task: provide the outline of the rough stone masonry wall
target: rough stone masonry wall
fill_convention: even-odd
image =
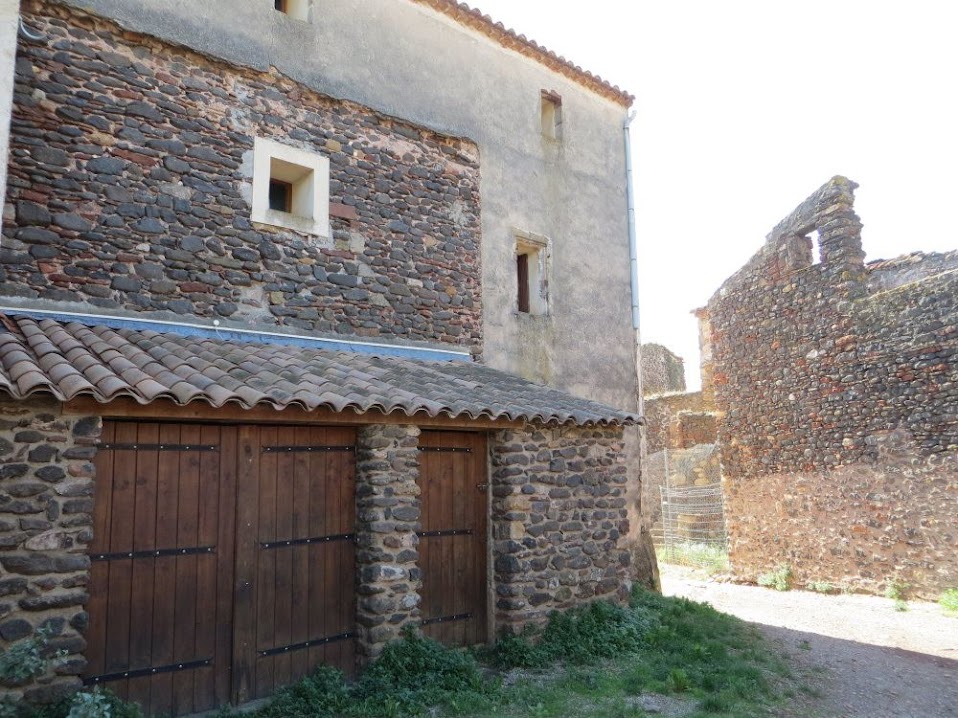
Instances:
[[[644,397],[670,392],[684,392],[686,388],[684,369],[684,360],[660,344],[642,344],[641,351],[642,389]]]
[[[51,633],[45,655],[63,651],[66,657],[55,660],[47,673],[24,685],[0,685],[0,699],[48,701],[79,686],[78,676],[85,667],[83,633],[87,624],[86,604],[89,559],[85,552],[92,536],[93,457],[102,422],[96,417],[62,417],[57,402],[37,400],[28,404],[0,398],[0,648],[7,650],[18,641],[31,638],[43,626]]]
[[[420,504],[418,439],[420,432],[419,427],[400,425],[369,425],[359,429],[357,441],[357,543],[358,599],[357,604],[358,652],[363,663],[368,663],[380,654],[387,643],[399,637],[404,626],[420,626],[421,572],[417,565],[419,556],[417,532],[420,528]]]
[[[873,447],[888,431],[903,430],[913,439],[909,462],[922,467],[920,482],[958,482],[954,462],[942,460],[958,443],[958,272],[917,272],[918,281],[896,286],[886,281],[870,286],[860,235],[861,225],[853,210],[854,183],[837,177],[824,185],[770,234],[764,247],[709,300],[716,400],[722,419],[719,434],[725,478],[732,567],[748,576],[773,567],[774,552],[757,550],[755,541],[781,543],[797,574],[828,573],[851,565],[838,558],[844,550],[841,535],[822,531],[834,521],[858,521],[860,506],[870,492],[854,488],[900,482],[900,490],[877,493],[901,497],[903,516],[921,516],[904,535],[896,513],[878,510],[869,514],[868,548],[854,561],[855,578],[877,580],[878,575],[896,571],[929,596],[949,586],[950,568],[934,572],[922,567],[939,555],[932,547],[950,545],[955,550],[954,506],[946,501],[922,502],[923,491],[909,489],[907,476],[876,463]],[[819,476],[820,493],[831,509],[817,516],[825,525],[781,520],[781,477]],[[821,257],[815,264],[808,234],[818,229]]]
[[[524,625],[543,621],[550,611],[563,609],[598,598],[621,600],[627,597],[630,555],[624,543],[629,531],[626,503],[626,485],[630,478],[625,460],[622,428],[546,427],[531,426],[526,429],[502,431],[494,436],[492,452],[492,517],[496,627],[500,629],[521,629]]]
[[[473,142],[439,135],[352,103],[319,95],[280,75],[235,67],[121,28],[111,22],[53,3],[28,0],[23,7],[27,24],[45,36],[42,42],[21,39],[17,62],[6,212],[0,254],[0,294],[33,303],[81,303],[87,309],[215,318],[239,325],[283,326],[318,332],[443,342],[481,351],[478,152]],[[257,135],[325,154],[330,160],[331,240],[250,222],[253,141]]]

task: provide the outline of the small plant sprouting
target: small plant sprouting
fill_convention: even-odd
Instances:
[[[958,588],[954,588],[945,590],[939,600],[939,604],[946,614],[958,615]]]
[[[806,588],[810,591],[825,594],[830,594],[836,591],[835,585],[827,581],[817,581],[813,580],[806,583]]]
[[[886,596],[894,601],[894,611],[904,612],[908,610],[907,601],[910,585],[899,576],[896,573],[888,582],[885,592]]]
[[[793,577],[791,567],[787,564],[781,564],[770,572],[759,574],[757,581],[760,586],[769,587],[779,591],[787,591],[791,589]]]

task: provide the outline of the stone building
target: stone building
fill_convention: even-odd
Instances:
[[[0,688],[8,698],[43,701],[86,684],[104,684],[156,714],[185,714],[264,696],[326,662],[351,672],[371,659],[408,624],[453,645],[472,644],[594,597],[623,598],[632,580],[649,580],[655,562],[640,536],[636,340],[631,321],[627,191],[622,129],[631,96],[465,7],[446,0],[379,0],[357,3],[260,0],[150,3],[141,0],[28,0],[0,5],[1,56],[16,59],[0,79],[9,147],[0,260],[0,648],[46,629],[67,657],[27,684]]]
[[[747,579],[780,564],[790,564],[798,582],[825,581],[871,591],[881,590],[894,578],[909,584],[917,595],[933,598],[958,583],[958,339],[958,253],[916,254],[865,263],[860,221],[854,210],[854,182],[835,176],[774,228],[761,249],[713,295],[701,316],[720,421],[719,436],[725,479],[732,568]]]
[[[643,395],[647,397],[664,393],[681,392],[686,391],[684,360],[662,345],[651,343],[642,344],[641,353],[641,363]]]

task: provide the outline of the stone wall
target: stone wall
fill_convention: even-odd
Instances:
[[[17,63],[7,201],[0,261],[1,294],[41,307],[46,303],[80,303],[97,311],[161,312],[178,317],[216,318],[238,326],[278,325],[319,332],[443,342],[481,351],[479,178],[477,149],[472,142],[431,132],[353,103],[325,97],[275,72],[259,72],[227,65],[55,3],[25,2],[25,20],[45,36],[44,42],[21,42]],[[253,141],[257,135],[318,152],[329,157],[332,236],[329,240],[250,222]]]
[[[414,426],[392,425],[370,425],[360,429],[357,439],[357,589],[359,594],[357,605],[358,651],[362,662],[367,663],[376,658],[388,642],[399,638],[404,626],[418,627],[420,622],[421,572],[417,565],[419,556],[417,532],[420,528],[420,502],[418,441],[419,429]]]
[[[629,477],[621,428],[531,428],[496,433],[492,447],[492,518],[496,627],[501,630],[543,621],[551,610],[563,609],[597,598],[624,600],[629,590],[630,555],[624,544],[629,532],[626,501],[626,483],[638,477]]]
[[[85,550],[92,538],[93,468],[94,445],[102,426],[98,417],[62,417],[57,402],[37,400],[29,404],[0,399],[0,598],[0,647],[7,649],[16,642],[33,636],[43,626],[52,634],[47,645],[47,656],[62,651],[65,656],[51,663],[50,671],[25,686],[0,685],[0,699],[47,701],[79,686],[78,674],[85,668],[83,633],[87,624],[86,604],[89,560]]]
[[[684,360],[660,344],[642,344],[641,352],[642,390],[645,397],[671,392],[684,392],[686,388],[684,368]]]
[[[943,590],[958,585],[958,450],[923,455],[904,429],[871,436],[867,443],[869,459],[826,471],[770,474],[748,482],[729,482],[726,494],[727,513],[735,520],[730,522],[730,552],[733,572],[746,580],[756,580],[758,574],[785,563],[791,567],[798,587],[810,581],[827,581],[838,587],[880,593],[896,578],[910,585],[912,595],[936,601]]]
[[[756,566],[760,552],[742,553],[746,535],[789,543],[795,561],[823,560],[844,550],[837,536],[828,552],[809,550],[800,537],[780,527],[772,487],[785,476],[820,476],[823,494],[834,501],[830,515],[853,510],[863,499],[841,477],[857,470],[877,477],[901,476],[870,466],[870,445],[888,431],[902,429],[914,438],[915,461],[930,461],[923,480],[955,482],[954,464],[927,457],[948,455],[958,444],[958,277],[951,254],[865,265],[860,223],[853,206],[855,183],[834,177],[773,230],[762,249],[709,300],[706,317],[710,323],[716,402],[722,418],[719,436],[732,513],[729,517],[733,564],[745,574],[767,569],[767,560]],[[955,541],[944,528],[954,515],[942,505],[922,505],[918,495],[904,511],[921,511],[929,518],[920,528],[925,548]],[[884,572],[913,541],[903,536],[900,542],[874,541],[857,565],[862,577]],[[926,571],[915,573],[916,587],[930,594],[945,587],[945,576]],[[870,519],[886,538],[901,536],[891,514],[877,510]],[[832,570],[821,565],[792,565],[798,573]],[[816,263],[809,235],[817,230],[821,252]],[[901,497],[910,496],[903,479]],[[807,539],[816,544],[824,537],[816,535]]]
[[[709,415],[710,409],[706,404],[701,392],[667,394],[646,398],[644,405],[645,409],[647,453],[653,454],[665,448],[685,448],[696,443],[714,443],[714,435],[707,441],[697,442],[693,440],[700,432],[692,426],[688,417]],[[683,419],[689,429],[687,438],[683,434]]]

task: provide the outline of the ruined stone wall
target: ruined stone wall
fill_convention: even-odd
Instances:
[[[26,403],[0,398],[0,647],[7,649],[16,642],[36,636],[38,629],[45,628],[50,634],[46,649],[47,657],[63,651],[65,656],[52,661],[48,672],[24,685],[0,685],[0,699],[42,701],[51,700],[79,686],[78,674],[85,668],[83,633],[88,621],[84,608],[90,561],[85,551],[92,538],[94,444],[99,435],[102,421],[96,417],[62,417],[58,402],[42,400]]]
[[[492,446],[492,521],[496,628],[519,628],[528,623],[542,622],[552,610],[563,609],[597,598],[624,600],[627,595],[630,555],[624,543],[629,531],[626,502],[626,483],[638,477],[629,477],[621,428],[531,428],[496,433]]]
[[[684,392],[686,388],[684,368],[684,360],[663,346],[658,344],[650,343],[642,345],[641,352],[642,390],[645,397],[670,392]]]
[[[163,312],[175,318],[199,316],[238,326],[284,326],[317,332],[443,342],[481,351],[479,182],[478,153],[472,142],[445,136],[312,91],[280,75],[238,68],[121,28],[57,3],[25,2],[25,20],[46,38],[43,42],[21,41],[17,63],[6,213],[0,255],[0,294],[37,306],[56,302],[115,312]],[[250,222],[253,138],[263,136],[329,157],[332,237],[328,239]]]
[[[958,587],[958,450],[922,455],[905,430],[898,430],[870,437],[868,459],[828,471],[769,474],[746,482],[730,482],[726,491],[726,508],[730,521],[730,556],[734,574],[750,580],[782,563],[791,566],[796,586],[803,587],[810,581],[827,581],[838,587],[876,593],[883,592],[894,578],[908,584],[912,595],[936,601],[944,589]]]
[[[660,395],[645,399],[645,409],[647,453],[653,454],[665,448],[686,448],[696,443],[713,443],[715,439],[714,434],[706,441],[698,442],[693,440],[702,432],[692,431],[691,416],[707,416],[710,410],[704,400],[701,392],[691,392]],[[687,437],[683,434],[683,420],[690,430]]]
[[[780,525],[778,504],[783,476],[820,476],[823,495],[833,502],[831,516],[854,510],[862,498],[842,477],[859,470],[876,482],[898,474],[875,468],[869,445],[890,430],[905,430],[914,440],[914,462],[951,452],[958,444],[958,272],[948,269],[942,255],[929,255],[926,273],[910,268],[915,281],[894,283],[888,265],[875,265],[885,277],[870,283],[860,236],[861,225],[853,209],[854,183],[836,177],[815,193],[770,234],[764,247],[709,300],[708,308],[713,354],[716,402],[722,418],[719,434],[727,490],[733,566],[746,575],[770,568],[771,554],[743,550],[754,537],[779,538],[795,562],[817,560],[836,553],[814,549],[825,537],[815,531],[791,531]],[[950,510],[946,504],[922,505],[919,491],[904,511],[922,511],[928,518],[920,527],[920,538],[907,538],[907,545],[933,546],[954,541],[954,535],[942,531]],[[904,546],[876,541],[856,565],[862,576],[893,565]],[[955,482],[954,464],[930,459],[924,480]],[[926,572],[915,575],[916,585],[931,593],[943,587],[944,576]],[[890,537],[901,535],[891,514],[876,512],[870,519]],[[809,234],[817,230],[821,253],[816,264]],[[792,569],[806,574],[816,567],[801,563]],[[911,495],[902,483],[902,500]],[[837,539],[830,546],[841,552]]]

